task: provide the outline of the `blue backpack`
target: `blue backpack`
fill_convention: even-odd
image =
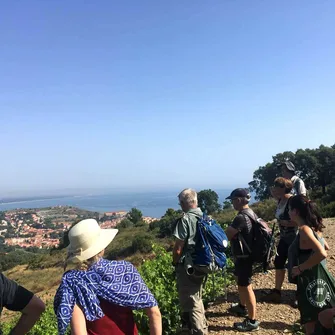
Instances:
[[[227,259],[224,251],[226,250],[228,244],[228,240],[226,235],[224,231],[221,226],[216,223],[216,221],[205,214],[198,220],[197,224],[197,228],[195,250],[195,254],[193,258],[193,263],[197,268],[203,272],[208,273],[223,269],[225,268]]]

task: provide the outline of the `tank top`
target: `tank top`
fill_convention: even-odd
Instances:
[[[131,309],[113,304],[105,300],[100,299],[100,306],[105,315],[105,316],[95,321],[86,321],[87,335],[109,335],[111,334],[116,335],[138,335],[136,324],[135,325],[133,314]]]
[[[279,223],[280,223],[281,220],[289,221],[291,220],[289,214],[289,204],[290,198],[283,198],[278,202],[276,211],[275,216]],[[280,235],[281,239],[285,240],[290,245],[295,238],[298,230],[298,227],[291,226],[293,227],[280,226]]]
[[[300,233],[298,233],[298,234],[293,242],[289,248],[288,255],[288,278],[290,283],[295,283],[297,282],[297,278],[293,278],[291,273],[293,267],[303,263],[312,255],[313,251],[312,249],[300,249]],[[314,235],[323,247],[324,247],[324,238],[319,236],[318,234],[313,231]],[[320,262],[326,267],[327,266],[326,259]]]

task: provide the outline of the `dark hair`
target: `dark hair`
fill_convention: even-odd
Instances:
[[[308,226],[314,229],[314,231],[319,232],[317,231],[322,232],[322,229],[326,227],[323,225],[323,221],[316,204],[315,202],[309,200],[306,196],[301,195],[297,195],[290,198],[289,205],[291,210],[298,210],[299,214],[300,217],[305,221]]]
[[[277,177],[274,181],[274,186],[276,187],[285,188],[285,192],[286,194],[290,193],[293,187],[293,184],[291,180],[281,177]]]

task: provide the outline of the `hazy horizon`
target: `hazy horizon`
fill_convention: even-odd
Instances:
[[[160,188],[156,189],[152,188],[146,189],[122,188],[92,188],[55,190],[36,192],[38,193],[30,192],[16,192],[0,193],[0,201],[4,199],[9,200],[18,198],[27,199],[35,199],[39,197],[43,198],[80,196],[99,195],[106,195],[129,194],[143,194],[170,193],[174,193],[176,194],[186,187],[179,188],[177,187],[171,187],[167,188]],[[225,187],[219,186],[217,187],[192,187],[198,192],[205,189],[211,189],[217,192],[231,190],[231,187]],[[248,187],[248,185],[239,185],[242,187]]]

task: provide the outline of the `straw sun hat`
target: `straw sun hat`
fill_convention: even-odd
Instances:
[[[82,262],[86,260],[91,258],[99,253],[109,245],[112,241],[118,232],[118,229],[101,229],[98,223],[95,219],[87,219],[81,221],[74,226],[69,232],[68,236],[70,244],[67,249],[68,253],[67,262]]]

